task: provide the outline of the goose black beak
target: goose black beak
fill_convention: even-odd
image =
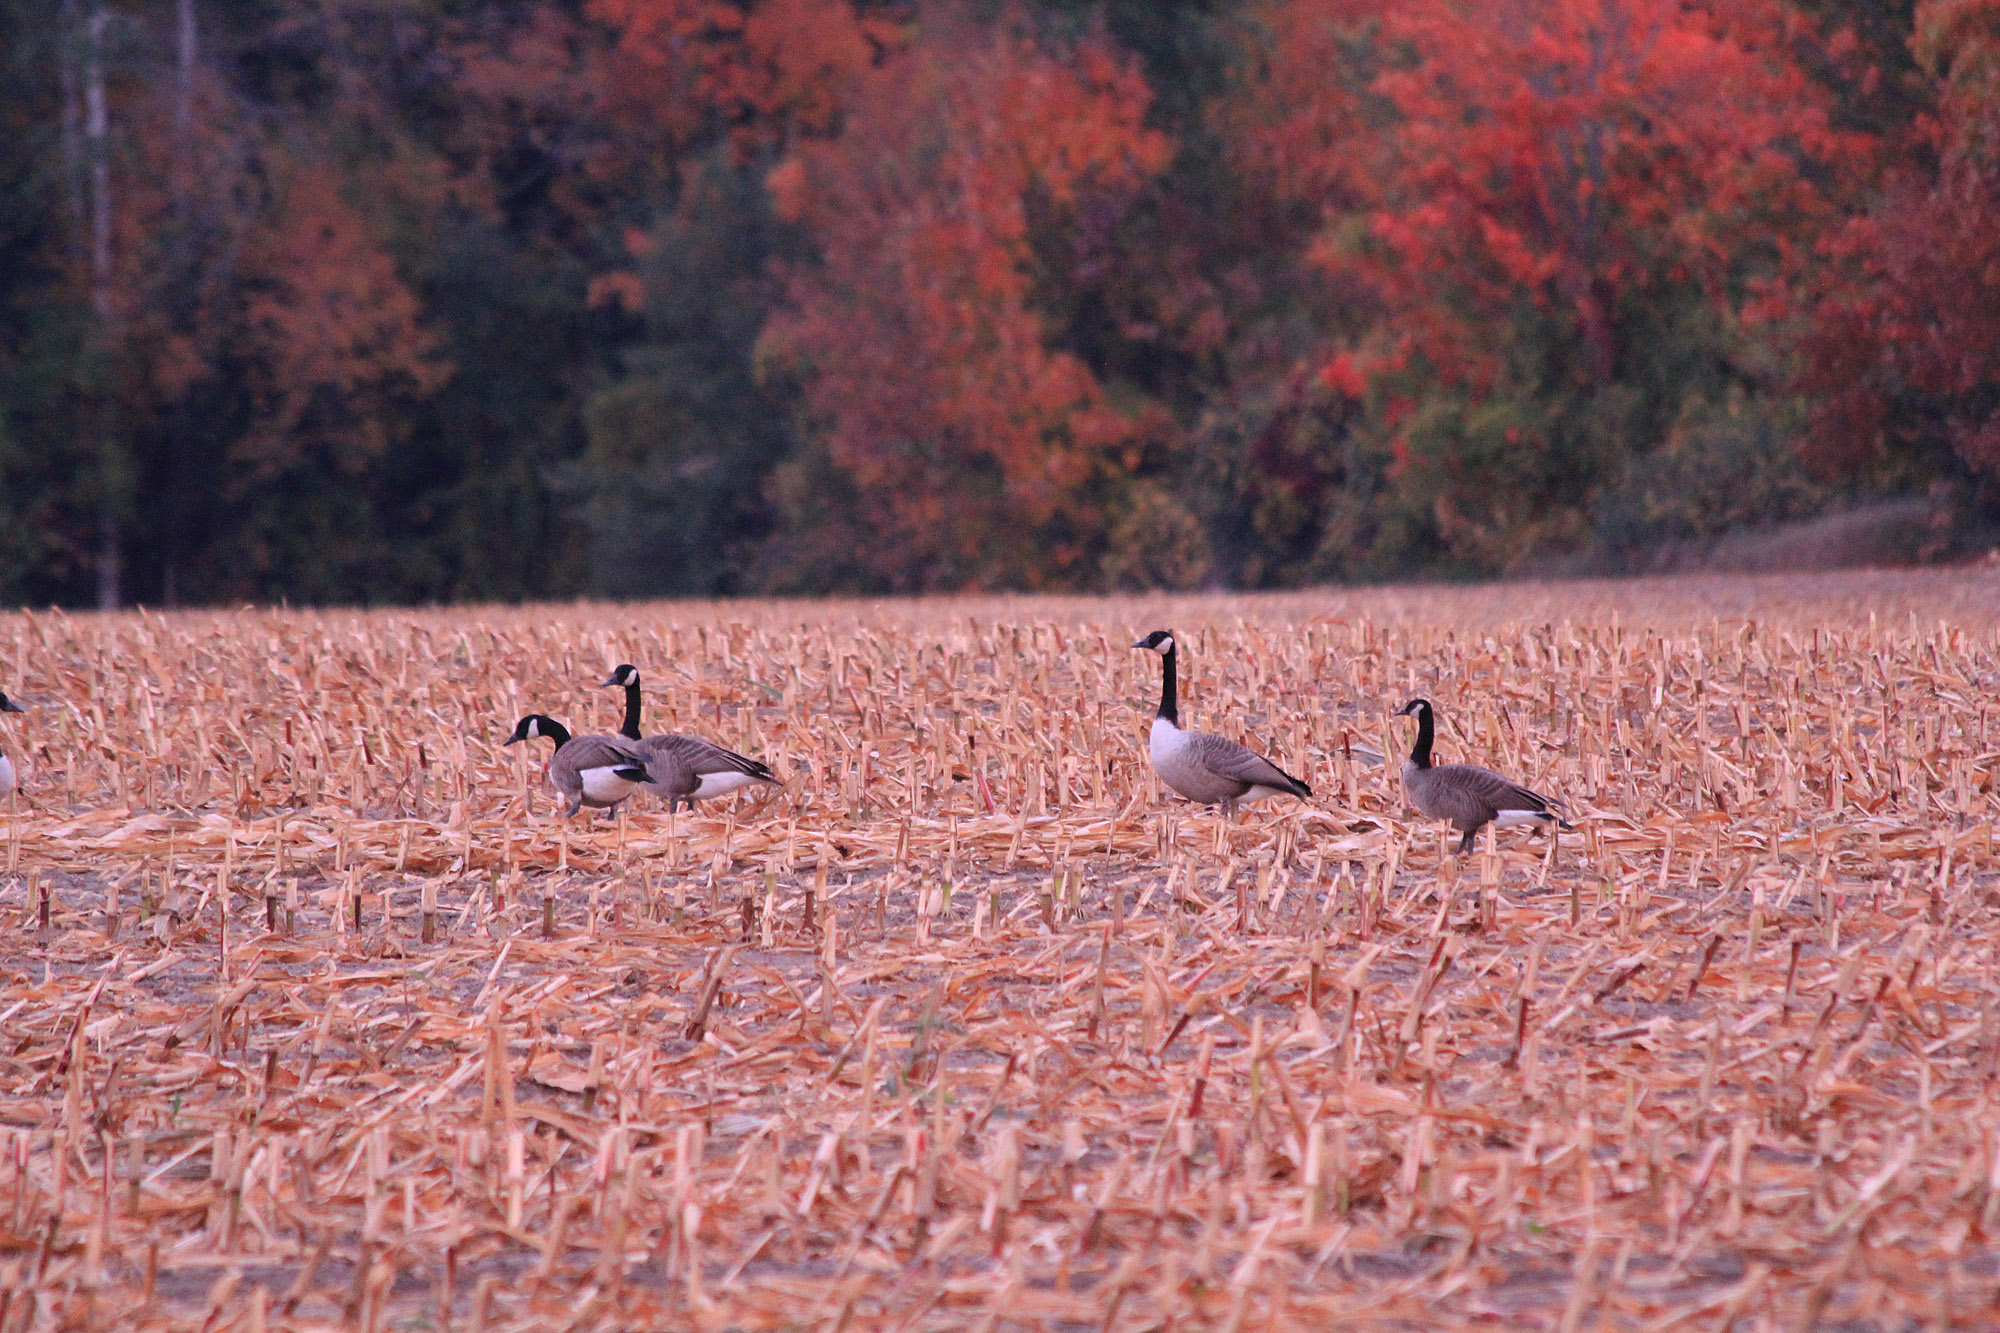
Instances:
[[[1149,646],[1144,639],[1131,643],[1130,647],[1137,649],[1141,649]]]
[[[615,674],[600,683],[600,687],[612,687],[621,684]]]
[[[503,742],[503,748],[519,742],[522,738],[518,736],[513,736]]]
[[[0,700],[0,712],[13,713],[24,713],[25,709],[9,700]]]

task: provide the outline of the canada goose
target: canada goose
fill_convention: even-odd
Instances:
[[[1157,774],[1172,790],[1197,803],[1222,805],[1230,816],[1238,803],[1280,794],[1310,797],[1310,787],[1247,747],[1212,733],[1183,731],[1179,725],[1176,692],[1177,661],[1175,640],[1169,631],[1158,630],[1131,645],[1158,653],[1163,659],[1162,696],[1150,734],[1150,756]]]
[[[1416,742],[1402,773],[1411,802],[1426,816],[1449,821],[1463,833],[1457,850],[1462,855],[1471,852],[1476,832],[1488,823],[1554,825],[1566,830],[1572,827],[1552,808],[1562,804],[1515,783],[1486,768],[1467,764],[1434,765],[1430,757],[1435,733],[1433,707],[1427,699],[1419,698],[1410,700],[1396,715],[1417,717],[1419,726]]]
[[[647,787],[667,799],[670,812],[682,801],[692,808],[693,801],[723,795],[758,782],[779,783],[769,766],[695,735],[671,733],[642,738],[640,731],[641,687],[639,672],[630,664],[620,664],[603,683],[604,687],[622,686],[626,693],[626,711],[620,735],[635,742],[647,759],[654,777]]]
[[[505,746],[537,737],[550,737],[558,747],[549,762],[549,775],[558,792],[571,802],[564,815],[573,817],[583,805],[605,809],[609,819],[617,806],[650,778],[645,759],[617,738],[601,735],[572,736],[564,726],[543,714],[523,716]]]
[[[11,793],[16,789],[17,781],[15,769],[12,763],[5,754],[4,750],[0,750],[0,795]],[[4,691],[0,691],[0,713],[21,713],[25,710],[8,699]]]

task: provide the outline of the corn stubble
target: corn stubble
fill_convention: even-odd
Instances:
[[[0,1126],[0,1328],[991,1327],[1598,1327],[1978,1326],[1996,1317],[2000,1160],[1996,777],[2000,777],[2000,578],[1977,572],[1242,598],[705,605],[369,614],[11,615],[0,619],[0,676],[34,711],[9,723],[27,797],[6,826]],[[562,822],[534,760],[498,744],[527,710],[610,731],[622,700],[592,683],[626,659],[648,675],[648,730],[695,729],[771,762],[789,781],[770,798]],[[1164,798],[1143,756],[1158,666],[1123,644],[1160,623],[1179,631],[1195,720],[1261,746],[1316,787],[1312,803],[1270,802],[1234,825]],[[1394,773],[1409,737],[1390,713],[1414,692],[1440,702],[1440,749],[1566,796],[1581,827],[1555,847],[1512,830],[1453,860],[1451,831],[1413,821]]]

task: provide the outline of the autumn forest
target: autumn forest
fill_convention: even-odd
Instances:
[[[0,0],[0,601],[73,605],[361,602],[1022,588],[1280,587],[1331,581],[1640,569],[1662,548],[1898,499],[1922,498],[1936,556],[1984,550],[2000,520],[2000,0],[201,0]]]

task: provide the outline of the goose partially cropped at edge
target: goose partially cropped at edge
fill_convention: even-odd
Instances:
[[[4,749],[0,749],[0,797],[15,791],[17,785],[17,776],[13,765],[4,752]],[[0,713],[22,713],[26,711],[9,700],[4,691],[0,691]]]
[[[1226,815],[1233,815],[1237,804],[1283,794],[1309,798],[1311,790],[1305,782],[1288,774],[1268,759],[1234,741],[1212,733],[1185,731],[1179,725],[1177,702],[1177,649],[1172,633],[1158,629],[1131,646],[1136,649],[1146,649],[1161,655],[1163,676],[1161,700],[1151,728],[1149,750],[1152,764],[1163,782],[1179,795],[1198,803],[1223,805]]]
[[[1463,833],[1457,849],[1461,855],[1471,852],[1476,833],[1488,823],[1573,827],[1556,812],[1561,803],[1516,783],[1491,770],[1470,764],[1433,764],[1431,755],[1435,730],[1433,705],[1425,698],[1415,698],[1398,711],[1397,716],[1415,716],[1418,720],[1418,735],[1402,775],[1411,802],[1427,817],[1448,821]]]
[[[606,818],[614,817],[616,806],[633,794],[650,776],[644,756],[619,738],[596,734],[573,736],[562,724],[545,715],[532,714],[522,718],[504,746],[543,736],[553,740],[557,747],[549,762],[549,775],[559,794],[569,801],[565,816],[574,816],[583,805],[606,810]]]
[[[629,663],[617,666],[602,686],[625,688],[626,708],[620,735],[636,744],[647,761],[653,778],[646,786],[667,800],[670,813],[682,801],[691,809],[694,801],[724,795],[759,782],[778,786],[778,780],[768,765],[698,736],[678,733],[641,737],[641,681],[637,669]]]

